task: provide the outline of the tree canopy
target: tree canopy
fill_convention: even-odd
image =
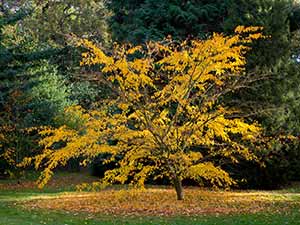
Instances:
[[[212,156],[219,156],[234,163],[238,161],[240,157],[252,160],[256,158],[248,144],[254,142],[262,129],[256,122],[248,122],[243,118],[238,116],[238,109],[233,107],[229,108],[223,104],[222,97],[228,93],[247,85],[251,78],[244,77],[245,53],[249,48],[245,45],[262,37],[259,27],[236,27],[236,35],[227,37],[221,34],[215,34],[212,38],[205,41],[196,40],[175,44],[170,40],[166,40],[167,44],[156,42],[148,43],[146,49],[141,46],[132,47],[116,46],[112,57],[106,54],[89,41],[83,40],[81,44],[90,50],[83,54],[82,65],[100,65],[101,70],[100,79],[112,86],[116,94],[102,102],[100,111],[86,112],[75,107],[75,114],[84,122],[80,128],[64,126],[56,129],[50,128],[40,132],[46,137],[40,142],[45,146],[44,152],[34,158],[36,167],[42,166],[46,161],[46,168],[40,178],[41,187],[48,181],[54,168],[60,164],[64,165],[70,158],[81,156],[89,160],[101,153],[109,153],[112,157],[106,161],[114,160],[118,156],[122,156],[118,168],[105,172],[104,183],[125,182],[132,177],[132,183],[143,185],[146,178],[156,170],[160,170],[158,175],[169,179],[173,182],[179,200],[183,199],[181,182],[185,177],[197,180],[205,179],[218,186],[230,185],[234,183],[227,172],[210,160]],[[26,159],[25,163],[29,163],[32,159]],[[57,147],[58,142],[64,143]],[[135,53],[141,56],[134,57]]]

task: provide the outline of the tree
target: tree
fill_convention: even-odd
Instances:
[[[64,107],[71,105],[70,96],[70,89],[66,84],[65,79],[59,74],[55,66],[50,66],[46,59],[59,55],[61,50],[40,45],[33,37],[24,31],[23,22],[31,14],[31,9],[12,2],[6,2],[0,9],[0,94],[0,159],[1,163],[0,174],[6,173],[16,168],[10,164],[14,164],[22,161],[23,157],[31,154],[33,150],[37,148],[35,141],[38,138],[25,130],[33,126],[49,125],[56,126],[55,117],[64,112]]]
[[[111,46],[111,38],[108,29],[107,20],[110,16],[110,12],[106,7],[106,0],[88,0],[82,1],[66,0],[62,1],[42,0],[34,0],[26,3],[30,5],[32,12],[22,23],[22,32],[31,35],[43,48],[59,49],[61,54],[52,54],[50,58],[49,62],[56,65],[59,74],[63,75],[71,88],[72,99],[79,102],[84,107],[91,107],[93,100],[101,97],[104,91],[94,88],[92,82],[84,81],[79,64],[81,53],[81,49],[74,46],[74,42],[75,37],[92,39],[96,42],[106,47]]]
[[[138,44],[151,40],[157,41],[162,39],[168,35],[172,35],[173,38],[182,40],[190,36],[199,37],[204,37],[211,32],[221,32],[223,20],[226,14],[226,6],[227,2],[223,0],[201,0],[189,1],[167,0],[163,1],[147,0],[133,0],[119,1],[111,0],[107,7],[115,14],[111,17],[110,24],[112,32],[112,38],[117,41],[122,42],[128,42]]]
[[[227,11],[228,15],[224,21],[223,26],[224,31],[231,32],[237,25],[252,26],[260,26],[264,27],[264,32],[266,35],[270,35],[270,38],[255,43],[251,54],[249,54],[247,66],[249,70],[253,70],[253,68],[258,67],[262,68],[265,67],[271,68],[282,59],[290,54],[290,33],[292,28],[289,24],[295,20],[292,16],[291,18],[292,10],[292,0],[253,0],[249,1],[243,0],[229,0]]]
[[[82,38],[92,38],[100,42],[108,44],[110,41],[106,20],[110,14],[106,7],[104,0],[88,0],[82,1],[66,0],[62,1],[42,0],[44,1],[34,0],[30,3],[33,10],[32,14],[24,23],[25,27],[31,30],[32,34],[36,36],[41,42],[50,42],[55,46],[67,46],[69,39],[67,35],[74,34]]]
[[[121,157],[118,168],[106,171],[102,184],[107,184],[117,182],[124,183],[128,181],[143,187],[145,179],[155,171],[159,170],[159,175],[171,180],[175,188],[178,200],[183,200],[182,179],[190,178],[200,182],[204,179],[217,186],[234,184],[228,173],[222,169],[221,164],[230,161],[234,163],[240,159],[255,160],[255,155],[249,146],[259,136],[261,129],[257,123],[238,116],[240,112],[236,107],[229,108],[222,103],[223,97],[228,93],[248,85],[252,78],[244,75],[245,54],[249,48],[245,46],[253,40],[263,37],[259,27],[246,28],[237,26],[235,35],[227,37],[220,34],[214,34],[212,38],[205,41],[197,40],[184,42],[179,45],[167,39],[165,44],[154,42],[148,43],[146,49],[139,46],[134,47],[116,46],[112,56],[106,54],[99,48],[87,40],[83,40],[81,44],[90,50],[83,54],[82,66],[99,65],[102,71],[97,77],[111,87],[115,94],[103,100],[100,110],[88,112],[79,107],[71,108],[67,111],[72,121],[81,121],[81,126],[65,125],[58,128],[48,128],[39,133],[45,137],[40,143],[44,146],[44,152],[36,157],[25,159],[24,164],[30,164],[34,161],[37,169],[41,166],[45,168],[39,178],[40,188],[50,179],[53,169],[59,165],[65,165],[69,159],[79,157],[85,158],[84,164],[101,153],[109,153],[111,157],[106,162],[112,161],[117,157]],[[219,157],[219,162],[210,161],[212,157]]]
[[[13,37],[5,31],[12,27],[19,21],[23,19],[29,13],[26,9],[13,12],[11,4],[13,2],[7,1],[4,5],[3,0],[0,4],[0,162],[1,166],[0,171],[0,176],[6,175],[12,167],[10,165],[13,161],[11,156],[13,155],[11,136],[15,139],[16,136],[14,132],[17,121],[16,99],[20,94],[20,84],[22,79],[18,75],[24,71],[26,67],[25,63],[28,63],[28,55],[22,52],[22,47],[18,43],[14,45],[10,45],[10,42],[14,42]]]

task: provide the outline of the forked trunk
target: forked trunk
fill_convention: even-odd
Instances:
[[[176,176],[173,180],[173,182],[176,192],[177,196],[177,200],[183,200],[183,193],[182,182],[180,178]]]

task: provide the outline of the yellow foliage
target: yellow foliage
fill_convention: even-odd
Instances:
[[[190,167],[189,167],[187,172],[189,177],[194,179],[197,180],[205,179],[209,181],[215,186],[219,187],[225,185],[223,184],[230,185],[235,184],[235,183],[226,171],[223,170],[219,167],[217,167],[210,162],[206,162],[208,163],[202,163],[194,165]]]
[[[4,134],[0,133],[0,147],[2,147],[2,143],[5,142],[5,138]]]
[[[257,123],[248,123],[242,118],[235,117],[237,110],[225,107],[220,100],[223,95],[234,90],[239,85],[238,80],[244,75],[245,53],[249,50],[248,43],[259,38],[263,38],[260,27],[237,27],[235,36],[225,36],[221,34],[214,34],[209,40],[196,40],[189,42],[185,42],[177,46],[171,43],[168,45],[152,42],[143,47],[116,46],[112,54],[108,55],[90,41],[84,39],[79,43],[89,50],[82,54],[81,66],[100,65],[103,78],[112,85],[119,95],[113,96],[96,111],[88,112],[79,107],[71,108],[67,110],[83,120],[81,126],[75,128],[64,126],[57,128],[48,128],[39,133],[44,136],[40,143],[44,148],[44,152],[34,158],[36,167],[40,167],[45,162],[45,169],[39,181],[41,187],[48,181],[52,174],[52,170],[59,165],[65,165],[68,160],[75,157],[85,158],[83,164],[87,164],[90,160],[101,153],[110,153],[112,157],[106,161],[111,162],[118,156],[122,156],[117,168],[106,172],[103,181],[103,185],[115,182],[124,183],[130,178],[132,183],[142,187],[148,176],[159,171],[160,175],[168,177],[172,180],[177,179],[191,178],[197,180],[205,179],[218,186],[235,184],[227,173],[210,160],[214,156],[220,156],[237,163],[240,157],[254,161],[255,157],[246,144],[250,142],[255,142],[260,133],[261,129]],[[143,56],[137,57],[132,56],[137,52]]]

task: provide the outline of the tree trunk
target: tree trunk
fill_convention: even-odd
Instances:
[[[176,192],[177,196],[177,200],[183,200],[183,193],[182,182],[180,178],[176,176],[173,180],[173,182]]]

